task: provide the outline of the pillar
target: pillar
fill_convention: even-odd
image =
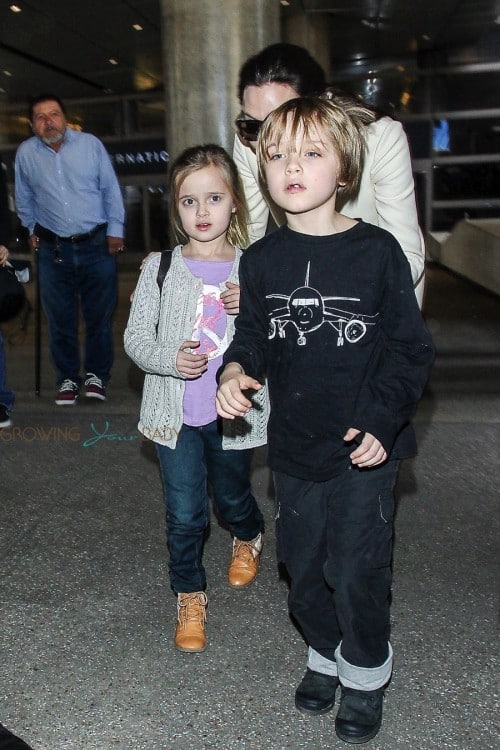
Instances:
[[[307,49],[310,53],[325,70],[327,81],[331,79],[330,36],[330,29],[331,17],[324,13],[306,13],[295,6],[285,10],[282,23],[282,41],[299,45]]]
[[[269,44],[280,41],[280,5],[278,0],[169,0],[161,0],[162,14],[162,41],[166,112],[166,138],[170,159],[174,158],[186,147],[202,143],[215,142],[231,151],[234,134],[233,122],[239,111],[237,85],[239,69],[246,58]]]

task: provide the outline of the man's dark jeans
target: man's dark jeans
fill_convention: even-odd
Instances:
[[[108,253],[105,228],[89,239],[78,243],[57,239],[52,242],[40,237],[39,246],[39,274],[42,305],[48,320],[51,354],[56,368],[58,385],[67,377],[80,385],[80,348],[78,338],[79,308],[80,306],[85,326],[84,372],[92,372],[105,383],[109,380],[113,357],[112,317],[117,303],[117,278],[116,259]]]
[[[175,449],[156,444],[163,484],[166,513],[167,542],[170,556],[169,572],[171,586],[175,593],[190,593],[206,589],[206,575],[202,560],[205,533],[210,520],[210,506],[207,488],[207,479],[211,487],[215,506],[220,517],[227,523],[232,534],[238,538],[247,541],[254,539],[263,529],[263,518],[251,490],[250,479],[250,468],[253,450],[223,450],[219,422],[215,421],[203,427],[182,426]]]
[[[291,579],[289,609],[301,628],[309,646],[329,660],[335,661],[334,652],[341,641],[341,656],[350,664],[365,668],[379,667],[387,660],[389,651],[389,601],[392,576],[391,569],[394,503],[393,492],[399,465],[399,461],[390,461],[380,467],[362,470],[346,465],[342,473],[330,480],[316,483],[275,472],[276,497],[278,506],[277,529],[278,557],[285,564]]]

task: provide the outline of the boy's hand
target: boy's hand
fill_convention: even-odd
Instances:
[[[226,313],[232,315],[237,315],[239,311],[240,287],[239,285],[229,281],[226,281],[226,285],[227,289],[221,295],[221,299],[223,303]]]
[[[246,375],[238,363],[229,363],[225,368],[220,378],[219,385],[216,396],[216,405],[217,413],[222,417],[229,419],[246,415],[252,406],[252,402],[242,392],[249,389],[257,391],[261,389],[262,385],[256,380]]]
[[[200,341],[188,340],[182,343],[177,355],[176,362],[177,369],[182,376],[187,379],[195,379],[202,375],[207,369],[207,364],[208,358],[206,354],[192,354],[189,350],[199,347]]]
[[[387,458],[387,454],[379,440],[369,433],[365,433],[360,445],[350,454],[350,458],[353,464],[361,468],[373,467],[384,462]],[[362,432],[355,428],[349,428],[344,437],[344,441],[351,442]]]

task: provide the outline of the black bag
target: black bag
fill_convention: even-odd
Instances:
[[[157,283],[161,293],[162,288],[164,280],[167,274],[171,264],[172,255],[172,251],[168,250],[164,250],[162,253],[160,263],[157,276]]]
[[[26,303],[26,295],[23,285],[17,278],[14,268],[7,266],[2,266],[0,269],[0,323],[8,321],[17,316],[23,309]]]

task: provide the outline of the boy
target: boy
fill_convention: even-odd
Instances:
[[[261,389],[260,379],[267,373],[271,405],[269,428],[269,462],[274,474],[277,504],[277,550],[290,575],[289,607],[309,646],[307,671],[294,696],[297,709],[309,714],[324,714],[334,706],[336,689],[341,684],[341,700],[335,724],[337,735],[346,742],[358,744],[373,739],[381,726],[383,693],[392,671],[392,651],[389,641],[389,604],[393,524],[393,492],[400,460],[416,453],[415,437],[409,422],[430,372],[434,350],[414,297],[409,265],[394,237],[384,230],[344,216],[334,209],[338,192],[355,189],[361,174],[364,143],[361,127],[333,103],[312,97],[290,100],[268,116],[262,128],[257,148],[261,177],[273,200],[286,211],[287,225],[257,242],[244,254],[240,268],[241,298],[235,338],[226,353],[217,396],[218,414],[229,419],[245,414],[252,406],[248,391]]]

